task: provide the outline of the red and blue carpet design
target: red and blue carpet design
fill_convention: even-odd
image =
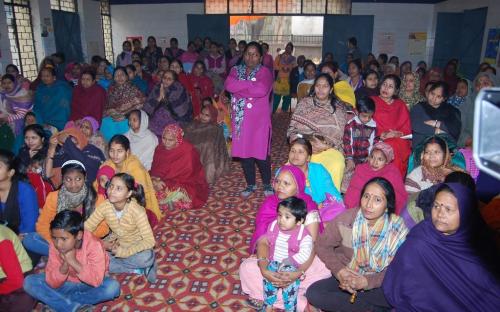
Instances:
[[[151,311],[254,311],[244,303],[247,298],[241,291],[238,270],[242,259],[248,256],[248,246],[254,227],[255,215],[263,199],[263,194],[260,181],[258,182],[259,190],[247,199],[242,199],[239,194],[246,186],[239,162],[233,162],[230,171],[212,186],[207,204],[200,210],[184,210],[164,211],[166,216],[162,223],[154,229],[157,243],[156,249],[158,265],[158,281],[154,284],[149,284],[143,276],[123,274],[114,275],[121,284],[121,296],[114,301],[98,305],[97,311],[132,311],[136,312]],[[286,131],[289,121],[288,114],[280,114],[273,117],[273,128],[272,153],[273,171],[286,161]]]

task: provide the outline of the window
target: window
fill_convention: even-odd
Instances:
[[[37,64],[31,18],[31,12],[29,0],[4,0],[4,5],[8,29],[8,35],[13,64],[17,66],[24,77],[32,80],[37,77]]]
[[[109,62],[114,63],[114,57],[112,39],[111,17],[110,6],[109,0],[100,0],[101,8],[101,16],[103,32],[104,46],[105,53],[105,57]]]
[[[316,14],[320,15],[329,14],[351,14],[351,0],[205,0],[205,14],[283,14],[306,15]]]
[[[76,0],[51,0],[51,9],[54,10],[58,10],[72,12],[77,12],[77,7]]]

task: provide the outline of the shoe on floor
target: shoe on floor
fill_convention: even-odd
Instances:
[[[252,193],[256,191],[257,188],[256,185],[249,185],[248,187],[241,192],[241,196],[245,198],[249,197]]]
[[[272,186],[273,185],[267,184],[263,186],[264,194],[267,198],[269,196],[274,195],[274,191]]]

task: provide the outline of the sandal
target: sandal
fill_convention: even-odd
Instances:
[[[264,304],[263,305],[263,301],[251,298],[248,298],[246,301],[247,305],[256,310],[261,310]]]

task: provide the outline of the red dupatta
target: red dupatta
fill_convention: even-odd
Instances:
[[[210,97],[214,97],[214,88],[213,83],[211,79],[205,75],[198,76],[191,74],[188,77],[193,89],[192,97],[193,113],[194,118],[200,115],[201,109],[201,103],[203,98]]]
[[[165,184],[168,189],[174,189],[181,188],[185,190],[189,196],[192,202],[194,208],[200,208],[204,205],[208,198],[209,187],[206,181],[204,169],[201,163],[199,154],[192,144],[184,140],[176,147],[168,151],[161,142],[157,147],[154,154],[150,175],[160,178]]]
[[[376,135],[379,136],[383,133],[392,130],[399,131],[406,135],[411,134],[412,131],[409,112],[405,102],[399,99],[394,99],[391,105],[378,96],[370,97],[374,100],[376,107],[373,118],[376,122]],[[394,151],[394,164],[400,171],[402,178],[406,176],[407,165],[408,159],[411,153],[411,140],[406,140],[398,138],[385,139],[384,142],[390,145]]]

